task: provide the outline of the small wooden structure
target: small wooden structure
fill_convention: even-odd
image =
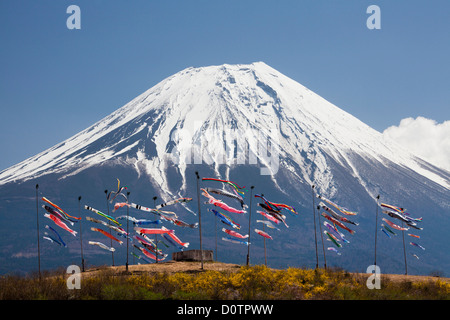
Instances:
[[[213,261],[213,251],[211,250],[188,250],[186,251],[173,252],[172,255],[172,260],[177,261],[201,261],[202,256],[201,255],[203,252],[203,261]]]

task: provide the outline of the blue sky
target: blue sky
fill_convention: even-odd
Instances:
[[[27,1],[1,0],[0,5],[0,108],[1,114],[0,139],[0,171],[68,138],[91,125],[165,78],[187,67],[262,61],[302,84],[379,131],[398,124],[405,118],[422,116],[440,123],[450,119],[450,0],[421,1],[307,0],[284,1],[200,0],[169,1],[39,0]],[[374,3],[381,8],[381,30],[368,30],[366,8]],[[66,9],[73,3],[81,8],[81,30],[68,30]]]

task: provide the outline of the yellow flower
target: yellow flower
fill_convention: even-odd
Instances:
[[[436,282],[436,286],[441,290],[447,294],[450,294],[450,283],[445,281],[443,281],[439,279],[437,279]]]

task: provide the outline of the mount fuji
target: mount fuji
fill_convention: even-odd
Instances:
[[[300,214],[288,218],[289,229],[277,233],[268,245],[268,264],[273,267],[315,266],[312,184],[318,193],[359,213],[356,218],[360,224],[340,257],[327,253],[327,265],[334,265],[353,271],[363,271],[374,262],[374,232],[383,216],[380,210],[376,227],[376,195],[383,202],[404,207],[413,215],[423,217],[421,243],[426,249],[419,260],[408,255],[408,273],[425,274],[434,271],[444,272],[450,270],[450,256],[446,254],[445,235],[450,225],[450,173],[427,162],[300,84],[262,62],[245,65],[223,65],[185,69],[165,79],[108,116],[74,136],[26,160],[0,172],[0,210],[2,273],[13,270],[28,271],[36,268],[36,218],[35,185],[39,183],[39,192],[68,209],[78,213],[78,196],[82,195],[82,202],[106,212],[105,189],[115,190],[118,178],[130,190],[131,201],[152,207],[154,195],[161,201],[183,196],[197,197],[195,170],[203,177],[212,177],[232,180],[247,187],[255,185],[255,193],[262,193],[272,200],[293,205]],[[404,260],[401,236],[390,240],[382,234],[378,236],[377,263],[383,272],[404,273]],[[79,239],[72,239],[64,250],[47,243],[41,244],[43,265],[49,267],[79,263]],[[214,219],[203,203],[202,208],[204,247],[213,249],[215,240]],[[219,241],[218,260],[243,263],[244,248],[231,248]],[[196,200],[178,208],[180,219],[198,222]],[[92,264],[107,263],[110,256],[86,245],[86,257]],[[251,263],[263,263],[262,241],[253,235]],[[187,239],[194,249],[198,246],[198,231],[176,229],[179,236]],[[248,215],[235,217],[239,223],[248,228]],[[213,186],[205,181],[201,181],[202,186]],[[406,247],[410,254],[414,247]]]

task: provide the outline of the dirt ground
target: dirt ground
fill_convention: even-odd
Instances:
[[[150,264],[134,265],[128,265],[128,272],[132,274],[149,273],[175,273],[179,272],[196,273],[208,270],[227,271],[235,272],[239,270],[241,266],[236,264],[217,262],[203,262],[203,270],[201,267],[201,262],[175,261],[169,261],[167,262],[163,262]],[[113,266],[94,268],[90,269],[82,274],[86,276],[93,275],[99,272],[107,270],[117,274],[126,274],[126,268],[124,265],[111,267]]]
[[[450,278],[440,277],[431,276],[415,275],[390,274],[382,274],[380,279],[386,278],[394,282],[408,281],[411,282],[423,282],[440,280],[443,281],[450,283]],[[370,277],[370,274],[360,274],[366,277]]]

